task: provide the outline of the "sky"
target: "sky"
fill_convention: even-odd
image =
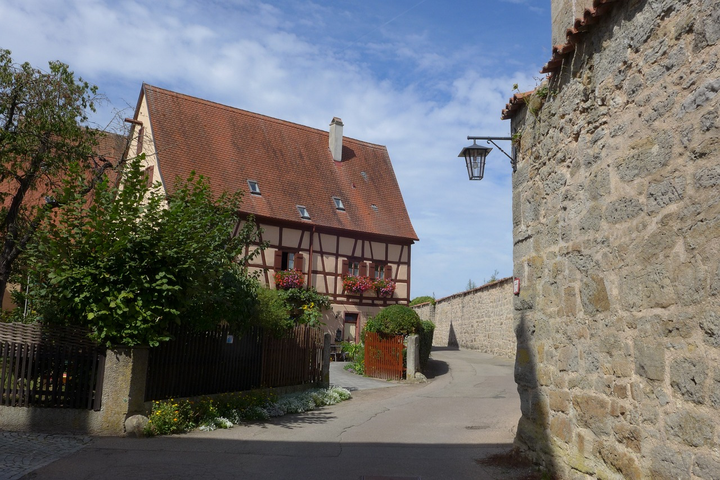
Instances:
[[[90,120],[99,128],[113,127],[113,118],[131,117],[143,82],[208,100],[324,130],[335,116],[343,119],[345,136],[387,146],[413,226],[420,240],[412,248],[411,296],[431,295],[438,299],[465,290],[471,280],[479,287],[497,271],[498,278],[512,276],[511,168],[508,159],[495,149],[488,157],[484,180],[469,182],[463,159],[456,156],[470,142],[466,136],[510,136],[510,123],[499,118],[517,83],[520,91],[532,90],[543,77],[537,72],[551,57],[550,2],[546,0],[266,0],[3,0],[0,4],[0,48],[11,50],[13,60],[47,70],[48,61],[61,60],[83,79],[97,86],[106,99]],[[499,145],[509,152],[509,141]]]

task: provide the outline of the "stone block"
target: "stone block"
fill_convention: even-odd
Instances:
[[[646,176],[657,171],[668,163],[671,157],[673,141],[672,133],[667,132],[661,134],[656,137],[647,137],[635,142],[629,146],[629,154],[620,160],[616,166],[616,171],[621,181],[628,182]]]
[[[618,472],[626,479],[643,479],[643,472],[633,454],[626,452],[614,445],[604,441],[599,450],[600,457],[614,470]]]
[[[705,290],[706,278],[705,269],[698,265],[690,263],[686,263],[677,267],[673,273],[673,286],[678,303],[685,306],[692,306],[700,303],[705,296]]]
[[[558,350],[557,367],[560,372],[567,371],[576,372],[578,371],[579,361],[578,351],[576,347],[571,345],[567,345],[559,348]]]
[[[684,198],[686,182],[685,177],[680,176],[675,178],[667,179],[659,183],[649,183],[647,193],[647,213],[652,214],[656,213],[664,207],[678,202]]]
[[[720,91],[720,78],[716,78],[707,81],[691,92],[683,101],[678,115],[681,119],[686,114],[704,106]]]
[[[628,398],[629,394],[629,386],[626,384],[615,384],[613,387],[613,395],[619,398],[624,399]]]
[[[589,315],[610,310],[610,303],[604,280],[600,275],[593,274],[588,277],[583,278],[581,286],[580,296],[581,304],[585,313]]]
[[[589,429],[599,436],[608,435],[611,431],[609,415],[609,402],[607,398],[596,395],[586,394],[573,395],[572,402],[576,412],[579,426]]]
[[[700,315],[700,327],[704,333],[703,340],[708,344],[714,347],[720,346],[720,314],[712,310],[709,310]]]
[[[608,223],[615,224],[634,218],[643,212],[643,206],[638,199],[626,197],[610,202],[605,209],[605,219]]]
[[[717,187],[720,183],[720,166],[714,166],[698,170],[695,174],[695,183],[696,187],[701,188],[710,188]]]
[[[693,456],[690,452],[678,450],[668,445],[659,445],[652,449],[649,456],[649,478],[666,479],[690,479],[690,471],[692,467],[692,460]]]
[[[614,425],[613,430],[618,440],[628,448],[633,451],[639,453],[642,451],[642,444],[643,440],[646,436],[642,428],[622,422],[619,422]]]
[[[573,435],[573,431],[574,431],[572,422],[564,415],[555,415],[550,421],[550,432],[553,437],[559,439],[564,442],[570,444],[574,444]]]
[[[636,374],[651,380],[664,380],[665,374],[665,350],[662,344],[651,340],[641,339],[635,339],[634,346],[635,370]]]
[[[693,475],[704,480],[716,480],[720,479],[720,456],[707,454],[699,454],[695,456],[692,471]]]
[[[694,412],[688,410],[675,413],[667,416],[665,422],[665,431],[668,437],[691,447],[715,446],[715,423],[713,419],[706,415]]]
[[[549,406],[551,410],[558,412],[568,413],[570,409],[571,401],[571,397],[570,392],[563,390],[551,390],[548,394],[549,402]]]
[[[705,386],[709,369],[706,359],[700,358],[689,358],[685,357],[674,360],[671,364],[670,369],[670,378],[672,389],[685,400],[700,404],[705,403]]]

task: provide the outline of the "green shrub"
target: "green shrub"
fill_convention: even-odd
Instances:
[[[279,291],[265,287],[260,287],[257,292],[257,296],[258,302],[255,319],[255,323],[260,326],[267,329],[276,334],[282,333],[293,327],[294,323],[290,316],[289,310]]]
[[[422,327],[421,320],[417,313],[409,307],[404,305],[392,305],[383,309],[374,317],[368,321],[364,330],[380,333],[382,335],[407,335],[419,332]]]
[[[436,302],[433,296],[420,296],[415,298],[409,303],[410,307],[421,304],[426,303],[430,303],[434,306]]]
[[[428,362],[433,341],[435,326],[431,321],[426,320],[421,322],[421,329],[419,333],[419,347],[420,365],[420,369],[424,371]]]

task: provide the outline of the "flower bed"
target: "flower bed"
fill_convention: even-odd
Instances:
[[[350,392],[342,387],[334,387],[327,389],[316,389],[285,395],[278,397],[272,393],[262,392],[234,393],[221,395],[215,398],[206,397],[196,401],[188,400],[170,400],[153,402],[152,412],[143,433],[149,436],[184,433],[197,428],[203,431],[210,431],[220,428],[230,428],[244,421],[264,421],[274,417],[313,410],[322,406],[335,404],[351,398]]]

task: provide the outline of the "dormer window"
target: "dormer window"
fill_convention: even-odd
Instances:
[[[340,211],[345,211],[345,209],[344,205],[342,201],[339,197],[332,197],[333,200],[335,205],[336,209]]]
[[[248,185],[250,190],[250,193],[254,195],[261,195],[260,191],[259,186],[257,181],[253,180],[247,180]]]
[[[306,219],[309,220],[310,218],[309,212],[305,206],[297,205],[297,208],[300,215],[302,219]]]

